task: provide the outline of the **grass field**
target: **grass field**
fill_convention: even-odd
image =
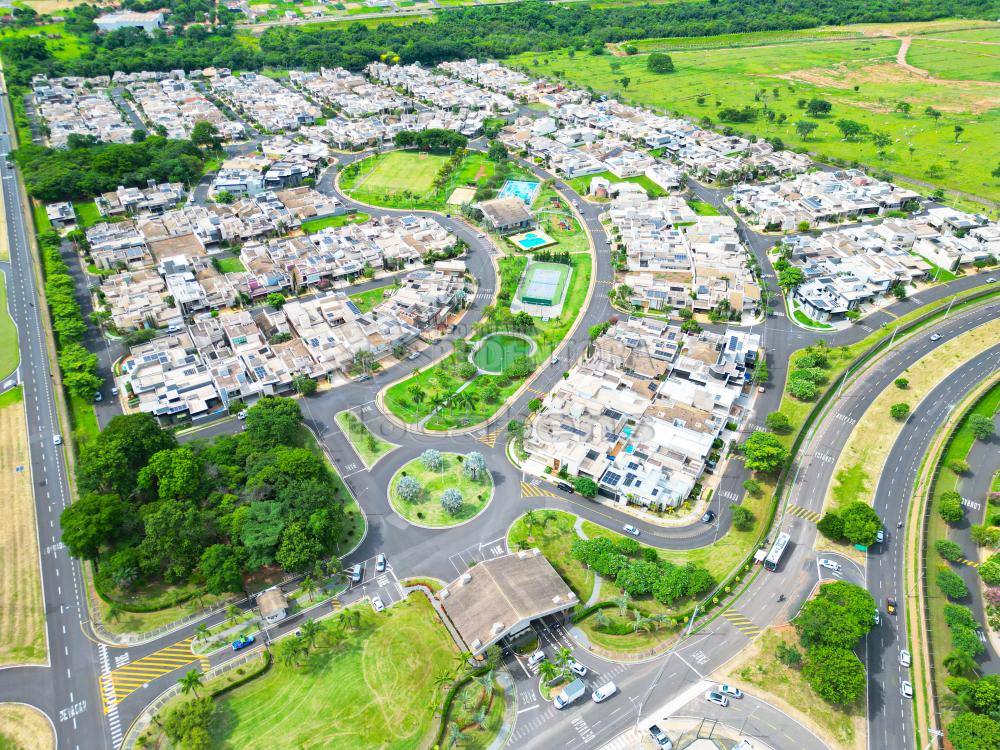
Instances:
[[[373,466],[380,458],[393,450],[396,446],[375,436],[368,429],[362,422],[351,420],[349,409],[337,414],[335,418],[338,425],[350,441],[352,446],[367,467]]]
[[[0,750],[55,750],[55,741],[51,724],[41,712],[27,705],[5,703],[0,705]]]
[[[907,62],[919,68],[926,70],[935,78],[959,80],[974,80],[1000,83],[1000,42],[990,42],[986,44],[974,43],[961,39],[941,42],[937,37],[929,39],[918,38],[913,40],[907,55]]]
[[[46,655],[43,603],[40,584],[39,553],[31,475],[26,468],[18,471],[17,467],[27,467],[29,462],[27,434],[20,386],[4,398],[0,414],[0,493],[4,506],[5,530],[0,535],[0,578],[2,597],[0,608],[0,664],[29,663],[43,662]]]
[[[307,234],[314,233],[329,227],[341,227],[349,224],[362,223],[369,220],[370,216],[362,212],[353,212],[355,213],[344,214],[306,221],[301,224],[302,230]]]
[[[435,179],[448,158],[442,155],[404,151],[394,151],[367,158],[362,163],[357,179],[350,182],[350,192],[355,195],[393,195],[406,192],[418,195],[431,193]]]
[[[80,227],[85,229],[103,221],[108,221],[101,214],[96,205],[93,201],[80,201],[73,204],[77,218],[77,222]]]
[[[941,60],[949,80],[928,79],[895,64],[900,40],[864,38],[821,42],[805,41],[778,45],[671,51],[676,71],[662,76],[646,71],[646,56],[616,57],[579,54],[569,60],[566,52],[524,53],[507,60],[533,75],[560,76],[574,84],[625,97],[629,101],[675,112],[695,120],[707,117],[717,122],[719,109],[749,106],[758,111],[755,122],[731,125],[735,130],[764,137],[780,137],[788,147],[805,149],[824,157],[859,162],[906,176],[993,199],[1000,200],[1000,180],[990,174],[1000,160],[1000,87],[984,83],[993,48],[967,42],[961,51]],[[843,117],[890,135],[891,144],[881,151],[870,141],[845,142],[835,123]],[[814,120],[819,127],[804,141],[795,130],[795,123],[808,118],[798,101],[823,98],[834,105],[829,117]],[[941,113],[939,119],[924,113],[929,106]],[[920,37],[913,49],[933,44]],[[909,105],[909,113],[896,108],[901,101]],[[956,143],[954,125],[963,128]],[[775,114],[774,120],[768,119],[763,106]],[[629,78],[629,87],[623,90],[621,79]]]
[[[213,729],[213,747],[246,750],[316,750],[331,748],[414,750],[428,746],[440,690],[433,685],[437,676],[454,671],[456,649],[424,595],[415,595],[377,615],[364,603],[356,605],[363,616],[359,631],[348,631],[340,641],[332,636],[328,622],[305,666],[285,665],[279,659],[268,673],[234,691],[218,702],[220,716]]]
[[[91,47],[81,38],[66,31],[62,22],[45,25],[19,29],[5,29],[0,32],[0,41],[7,38],[20,37],[43,36],[45,44],[52,56],[57,59],[74,59],[82,57]],[[50,36],[59,38],[48,38]]]
[[[536,523],[530,527],[523,516],[511,526],[508,535],[508,545],[511,550],[516,550],[522,542],[529,547],[538,547],[582,603],[588,601],[593,591],[595,578],[593,571],[572,559],[570,552],[573,541],[578,537],[574,530],[576,516],[562,511],[544,511],[534,513],[537,517]]]
[[[230,256],[228,257],[222,257],[214,259],[215,262],[220,273],[237,273],[247,270],[239,257]]]
[[[415,523],[437,527],[452,526],[470,519],[481,513],[492,498],[493,482],[488,470],[480,474],[477,481],[465,475],[459,454],[443,453],[444,467],[439,473],[425,467],[419,458],[407,463],[395,474],[390,483],[389,494],[391,506],[403,517]],[[396,488],[403,475],[414,477],[424,489],[417,501],[405,501],[397,496]],[[443,491],[455,487],[461,494],[464,502],[459,512],[454,515],[447,513],[441,505],[440,501]]]
[[[388,283],[387,285],[348,296],[349,298],[364,314],[386,299],[385,292],[397,288]]]
[[[473,358],[476,365],[483,370],[493,372],[502,372],[504,366],[517,357],[527,355],[531,349],[530,343],[517,336],[499,334],[487,338],[483,344],[476,352]]]
[[[19,360],[18,340],[16,327],[8,312],[8,308],[6,284],[6,275],[0,271],[0,378],[5,378],[12,373],[17,367]]]
[[[665,196],[668,192],[644,175],[624,178],[618,178],[608,170],[597,174],[581,176],[566,181],[577,192],[584,196],[588,195],[592,180],[599,177],[614,182],[630,182],[635,183],[643,187],[649,197],[654,198]]]

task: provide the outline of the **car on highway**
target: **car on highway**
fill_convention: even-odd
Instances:
[[[641,534],[638,528],[632,525],[624,525],[623,530],[627,533],[637,537]]]
[[[103,399],[103,394],[99,391],[97,391],[94,396],[94,401],[97,402],[101,402]]]
[[[901,667],[910,667],[911,663],[911,655],[908,650],[902,649],[899,653],[899,663]]]
[[[54,445],[58,446],[62,444],[62,439],[60,435],[56,433],[53,437],[53,441]]]
[[[571,494],[575,493],[575,488],[571,485],[567,483],[562,482],[557,483],[557,488],[567,493]]]
[[[385,554],[381,553],[376,557],[376,572],[385,572],[387,565],[387,560]]]
[[[986,279],[986,283],[996,283],[997,279],[994,277],[989,277]]]
[[[583,677],[587,675],[588,671],[587,667],[572,659],[568,661],[568,665],[571,671],[579,677]]]
[[[896,607],[897,607],[895,599],[889,596],[886,600],[887,613],[890,615],[896,615]]]
[[[373,609],[376,613],[382,611],[385,607],[380,597],[376,595],[372,597],[371,602]]]
[[[600,703],[613,695],[617,692],[617,687],[613,682],[609,682],[595,689],[592,694],[592,700],[596,703]]]
[[[254,643],[255,641],[255,636],[251,635],[241,635],[236,641],[232,642],[232,647],[233,651],[238,651]]]
[[[828,559],[820,559],[819,562],[820,566],[838,572],[842,572],[842,566],[838,563],[832,560]]]
[[[740,699],[743,697],[742,691],[737,687],[727,684],[721,684],[718,691],[725,695],[733,698]]]
[[[484,238],[486,237],[485,233],[479,232],[481,233],[477,233],[476,237],[479,238]]]
[[[355,382],[364,382],[368,381],[372,379],[372,376],[369,374],[363,374],[355,379]]]
[[[529,656],[528,661],[528,666],[531,667],[535,666],[542,662],[546,657],[544,652],[540,649],[533,653]]]
[[[873,619],[874,625],[879,626],[881,623],[881,619],[879,610],[875,608],[873,615]]]
[[[351,579],[352,583],[360,583],[362,579],[363,575],[363,570],[361,564],[355,564],[351,569]]]
[[[930,340],[935,342],[941,339],[942,338],[940,334],[935,333],[930,336]]]
[[[875,541],[880,544],[884,542],[886,537],[886,532],[881,528],[877,531]]]
[[[553,365],[558,364],[559,360],[560,359],[556,356],[553,356],[551,359],[551,364]]]
[[[715,512],[709,509],[701,518],[701,522],[707,524],[711,524],[715,520],[716,516]]]
[[[661,748],[661,750],[673,750],[673,746],[672,743],[663,731],[658,725],[654,724],[647,729],[657,747]]]
[[[704,698],[708,701],[723,707],[728,706],[728,698],[717,691],[707,691]]]
[[[913,689],[912,685],[909,681],[903,680],[900,684],[900,692],[903,697],[913,699]]]

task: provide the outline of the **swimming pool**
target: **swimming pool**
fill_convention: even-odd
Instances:
[[[633,427],[629,426],[625,426],[622,430],[623,437],[630,438],[633,432]]]
[[[515,197],[520,198],[528,207],[532,204],[536,197],[540,187],[540,183],[535,181],[513,180],[507,180],[498,193],[498,197]]]
[[[533,232],[527,232],[518,242],[524,249],[531,249],[541,245],[548,244],[551,240],[544,236],[539,235]]]

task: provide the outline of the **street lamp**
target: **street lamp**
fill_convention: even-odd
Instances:
[[[929,750],[933,745],[937,743],[938,739],[943,736],[943,732],[933,728],[929,728],[929,734],[931,735],[931,739],[929,743],[925,746],[924,750]]]

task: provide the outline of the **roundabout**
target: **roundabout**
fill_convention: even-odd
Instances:
[[[487,508],[494,495],[494,482],[481,454],[473,452],[465,455],[454,453],[442,453],[432,449],[402,466],[394,475],[389,483],[388,496],[390,506],[403,519],[416,526],[439,529],[463,525],[477,517]],[[472,462],[482,461],[478,468],[472,469]]]

